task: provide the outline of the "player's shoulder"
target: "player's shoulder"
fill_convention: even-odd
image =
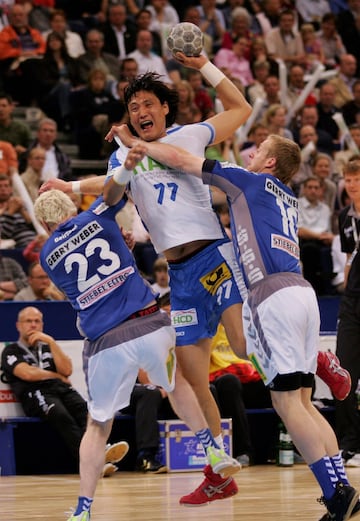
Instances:
[[[183,125],[174,125],[168,128],[166,132],[166,136],[163,140],[166,142],[172,142],[176,143],[179,139],[183,140],[185,139],[190,142],[193,140],[205,140],[206,144],[210,144],[213,140],[215,136],[215,130],[212,124],[207,121],[202,122]]]

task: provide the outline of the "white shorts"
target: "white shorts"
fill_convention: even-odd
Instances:
[[[317,300],[313,288],[304,286],[293,286],[280,289],[270,295],[259,303],[245,301],[243,307],[243,323],[247,346],[247,354],[256,367],[266,385],[270,384],[277,374],[290,374],[298,372],[307,374],[316,372],[320,319]]]
[[[99,422],[103,422],[112,418],[116,412],[129,405],[131,393],[135,384],[139,369],[143,369],[147,372],[152,383],[162,387],[169,393],[174,389],[176,364],[175,349],[175,332],[172,327],[167,325],[149,333],[101,350],[88,358],[86,373],[89,397],[88,407],[91,417]],[[145,320],[141,318],[135,321]]]

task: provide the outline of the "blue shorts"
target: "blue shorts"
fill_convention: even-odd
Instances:
[[[235,257],[232,243],[227,239],[222,239],[214,242],[190,258],[180,263],[169,263],[170,283],[171,291],[170,295],[171,303],[171,320],[176,332],[176,346],[192,345],[202,338],[210,338],[214,336],[222,314],[229,306],[243,302],[241,294],[245,295],[245,285]],[[241,322],[241,316],[239,316],[239,325]]]

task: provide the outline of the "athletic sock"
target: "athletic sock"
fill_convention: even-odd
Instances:
[[[223,450],[225,449],[222,434],[220,434],[214,438],[214,440],[216,444],[219,448]]]
[[[90,512],[91,505],[93,501],[93,498],[89,498],[85,496],[79,496],[78,501],[78,503],[76,511],[74,513],[75,516],[80,515],[83,511],[87,511]]]
[[[316,478],[323,492],[325,499],[330,499],[334,495],[336,484],[339,480],[336,474],[335,470],[329,457],[326,456],[314,463],[309,465],[309,467],[312,471]]]
[[[338,478],[343,484],[348,485],[349,485],[349,482],[346,473],[342,458],[342,455],[340,451],[337,455],[330,457],[330,462],[331,460],[334,469]]]
[[[202,444],[205,451],[206,453],[207,448],[210,447],[214,447],[218,449],[220,448],[214,439],[209,428],[205,428],[201,430],[195,433],[195,434],[198,439]]]

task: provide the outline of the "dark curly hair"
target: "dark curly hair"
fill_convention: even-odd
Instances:
[[[150,72],[138,76],[133,80],[129,84],[126,88],[124,94],[124,99],[127,109],[130,101],[137,92],[142,91],[152,92],[159,100],[162,104],[167,103],[169,108],[169,112],[166,116],[166,128],[170,127],[175,122],[175,118],[177,113],[178,99],[178,94],[176,90],[168,87],[164,82],[160,80],[160,75],[156,73]]]

